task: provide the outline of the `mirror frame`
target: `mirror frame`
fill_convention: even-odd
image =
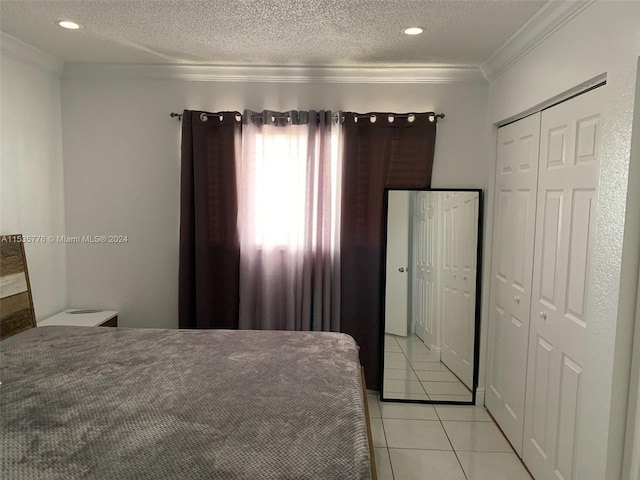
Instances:
[[[483,215],[484,211],[483,200],[483,190],[471,188],[421,188],[411,187],[407,188],[393,187],[385,187],[384,192],[382,222],[383,233],[381,255],[381,280],[380,309],[381,320],[379,333],[380,343],[379,351],[380,379],[380,401],[404,403],[452,405],[476,405],[479,374],[480,341],[482,285]],[[384,341],[386,320],[385,315],[387,243],[388,234],[387,230],[389,191],[422,191],[443,192],[447,191],[460,192],[478,192],[478,226],[476,260],[476,290],[474,334],[474,351],[473,384],[472,397],[470,401],[402,399],[384,398]]]

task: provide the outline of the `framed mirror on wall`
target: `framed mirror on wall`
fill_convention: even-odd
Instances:
[[[384,227],[385,225],[382,266],[383,295],[381,301],[383,314],[381,352],[382,384],[380,398],[385,401],[456,404],[474,404],[478,379],[482,221],[482,189],[431,189],[427,190],[385,189]]]

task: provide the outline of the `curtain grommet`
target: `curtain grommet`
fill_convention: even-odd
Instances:
[[[376,122],[377,121],[377,117],[375,114],[370,116],[370,121],[372,124]]]
[[[415,116],[414,114],[409,114],[407,118],[409,123],[413,123],[414,122],[416,117]]]
[[[208,121],[208,117],[206,113],[201,113],[200,115],[200,119],[202,122],[206,122]]]

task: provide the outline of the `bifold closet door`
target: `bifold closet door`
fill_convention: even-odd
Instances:
[[[485,402],[487,407],[502,429],[516,451],[521,457],[524,428],[526,373],[533,262],[540,124],[540,112],[498,129],[496,184],[490,303],[487,388]]]
[[[443,217],[443,241],[442,288],[441,360],[470,390],[473,388],[474,334],[476,294],[476,254],[478,202],[479,196],[465,192],[446,192],[442,207]]]
[[[575,479],[577,433],[580,427],[580,408],[585,399],[582,394],[583,374],[588,356],[586,349],[586,332],[590,325],[586,310],[586,293],[589,277],[602,128],[602,115],[605,87],[601,87],[543,111],[542,115],[532,303],[528,363],[524,446],[523,459],[536,479]]]
[[[437,320],[437,291],[436,287],[437,269],[437,248],[434,224],[435,220],[434,209],[434,203],[435,195],[431,192],[416,192],[414,204],[413,249],[414,267],[413,308],[416,333],[430,349],[439,351]]]
[[[410,265],[412,292],[411,298],[412,304],[411,313],[413,326],[415,330],[415,334],[426,343],[427,326],[426,317],[426,294],[427,286],[425,281],[426,265],[425,225],[426,218],[425,196],[425,192],[411,192],[410,197],[413,206],[412,211],[412,220],[413,224],[412,231],[412,265]]]

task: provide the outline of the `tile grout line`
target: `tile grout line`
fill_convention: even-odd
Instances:
[[[435,405],[431,405],[436,415],[436,419],[398,418],[396,419],[410,421],[414,423],[417,422],[438,421],[444,431],[447,438],[450,449],[445,450],[429,448],[419,448],[413,447],[409,448],[393,447],[394,449],[401,450],[438,451],[444,452],[449,451],[453,451],[465,479],[469,480],[469,476],[460,460],[459,453],[453,445],[451,438],[444,425],[444,421]],[[504,438],[505,436],[489,412],[484,408],[487,412],[489,417],[489,421],[479,420],[474,416],[468,419],[460,418],[447,419],[446,421],[454,423],[487,423],[492,424],[497,427]],[[388,443],[382,409],[380,408],[380,416],[382,424],[386,447],[386,452],[390,466],[392,478],[395,479],[395,475],[390,455],[391,448]],[[513,448],[509,443],[510,451],[508,452],[501,451],[491,452],[477,451],[479,453],[492,453],[508,455],[515,455],[523,466],[526,472],[530,475],[526,467],[515,453]],[[411,371],[417,375],[405,351],[401,350],[409,363]],[[377,399],[379,407],[381,407],[381,403],[378,395]],[[470,404],[469,408],[473,409],[477,408]],[[469,452],[476,452],[474,449],[467,451]],[[462,453],[468,450],[461,450]],[[388,418],[391,420],[395,418]]]
[[[380,396],[382,392],[379,392],[376,396],[376,401],[378,406],[378,410],[380,413],[380,420],[385,441],[385,449],[389,463],[391,471],[392,479],[390,480],[395,480],[393,472],[393,467],[390,456],[389,447],[383,420],[382,415],[382,408],[380,400]],[[395,344],[400,347],[396,339],[394,337]],[[386,338],[382,340],[386,342]]]
[[[387,445],[386,451],[387,457],[388,459],[391,472],[391,480],[395,480],[395,475],[393,471],[393,465],[391,461],[389,449]]]
[[[421,386],[425,392],[425,396],[426,395],[428,400],[432,400],[426,388],[418,376],[412,362],[410,361],[409,363],[411,367],[414,374],[420,383]],[[420,340],[422,345],[424,345],[428,350],[428,348],[420,338],[416,336],[419,340]]]
[[[531,478],[533,480],[534,478],[528,467],[524,462],[523,458],[520,457],[511,443],[511,442],[507,437],[505,433],[494,417],[485,405],[484,408],[486,412],[490,418],[490,420],[499,431],[511,449],[510,453],[514,454],[527,473]]]
[[[413,373],[427,398],[426,401],[430,400],[430,399],[429,395],[424,386],[418,377],[412,362],[407,355],[406,351],[400,346],[401,350],[403,353],[410,368],[412,373]],[[421,345],[424,345],[423,341]],[[420,338],[418,337],[416,336],[416,338]]]
[[[455,384],[463,387],[468,390],[468,387],[457,378],[453,381],[449,380],[428,380],[422,381],[418,375],[418,370],[414,367],[414,362],[437,363],[445,368],[446,370],[439,369],[432,372],[447,372],[455,376],[447,366],[440,361],[438,362],[430,362],[427,360],[413,360],[408,353],[413,350],[411,345],[417,343],[430,352],[431,351],[422,340],[414,334],[409,335],[407,340],[403,347],[395,336],[386,333],[385,340],[392,337],[395,346],[400,347],[400,352],[386,352],[389,353],[402,353],[405,360],[410,369],[403,369],[407,372],[411,372],[416,379],[395,379],[399,381],[410,382],[419,382],[423,392],[415,395],[426,395],[426,401],[437,401],[432,398],[424,383],[429,382],[440,384]],[[432,393],[438,397],[445,396],[450,396],[452,401],[459,397],[465,397],[458,401],[466,401],[466,394],[462,394],[459,392],[450,394],[442,393]],[[405,388],[404,393],[411,394]],[[391,393],[403,393],[401,392],[388,392]],[[419,351],[414,353],[420,354]]]
[[[438,363],[442,365],[448,370],[445,370],[455,376],[453,373],[446,364],[443,363],[441,359],[440,359]],[[449,383],[456,383],[462,385],[466,387],[456,376],[456,381],[454,382],[446,382]],[[427,396],[429,396],[429,394],[423,384],[424,391],[427,392]],[[428,346],[426,346],[423,341],[423,344],[426,348],[430,350]],[[447,395],[452,395],[453,397],[453,394],[449,394]],[[439,370],[437,371],[441,371],[443,370]],[[422,380],[421,383],[422,385]]]
[[[380,419],[384,436],[387,456],[388,458],[392,476],[392,480],[395,480],[395,476],[393,472],[393,466],[391,461],[388,441],[386,436],[386,432],[384,424],[384,420],[382,416],[382,407],[380,404],[379,395],[377,399],[380,413]]]
[[[430,397],[424,386],[417,375],[416,371],[413,365],[413,363],[407,356],[407,360],[413,373],[418,380],[424,392],[427,397],[427,400],[430,400]],[[416,338],[418,338],[417,335]],[[406,357],[406,352],[405,355]]]
[[[406,358],[406,353],[405,355],[404,351],[394,335],[387,334],[385,333],[385,342],[386,340],[386,335],[390,335],[393,339],[395,343]],[[385,394],[382,390],[378,398],[378,402],[380,405],[380,401],[379,397]],[[382,412],[381,414],[381,421],[382,419]],[[386,440],[386,433],[385,435],[385,442]],[[384,352],[387,353],[392,353],[390,352]],[[383,372],[383,377],[384,375],[384,370]],[[388,393],[392,393],[394,392],[390,392]],[[385,356],[386,358],[386,353]],[[384,379],[383,382],[384,384]]]
[[[436,412],[436,416],[437,416],[448,440],[451,446],[452,450],[461,469],[465,478],[465,479],[469,480],[469,478],[458,456],[458,454],[452,443],[448,433],[444,425],[439,413],[438,414],[437,408],[433,407]]]

